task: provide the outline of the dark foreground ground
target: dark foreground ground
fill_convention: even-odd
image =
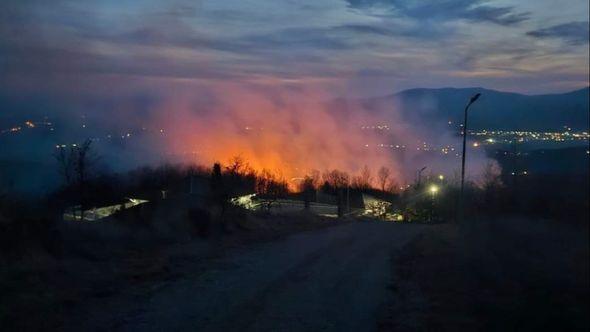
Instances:
[[[222,257],[199,264],[186,264],[183,268],[184,277],[155,284],[151,290],[141,294],[123,292],[89,307],[92,310],[81,310],[66,325],[66,330],[155,331],[365,331],[376,330],[381,306],[391,294],[388,289],[392,279],[390,264],[391,255],[419,233],[422,227],[418,225],[396,225],[384,223],[362,223],[356,222],[297,234],[281,240],[235,248]]]
[[[398,272],[395,294],[388,306],[388,317],[381,322],[381,330],[410,331],[586,331],[590,330],[589,253],[588,230],[559,225],[554,222],[509,219],[473,222],[461,228],[451,225],[436,225],[427,229],[407,245],[395,259],[393,265]]]
[[[7,246],[0,246],[0,331],[57,331],[72,329],[106,331],[117,325],[117,321],[103,321],[102,325],[85,319],[101,315],[112,317],[133,309],[133,303],[125,302],[131,299],[138,302],[145,301],[158,292],[162,286],[192,277],[215,268],[218,259],[246,249],[253,245],[281,241],[292,234],[337,226],[351,221],[320,217],[303,212],[277,216],[273,216],[232,212],[223,232],[216,226],[211,226],[207,234],[203,235],[200,220],[187,215],[187,208],[179,209],[176,204],[161,204],[147,211],[152,218],[125,218],[125,216],[94,223],[61,222],[52,228],[26,227],[13,238],[5,235],[2,239],[18,246],[11,250],[4,250]],[[0,226],[5,226],[7,221],[0,216]]]
[[[269,225],[284,224],[280,227],[260,227],[221,239],[205,240],[196,239],[177,244],[141,250],[135,245],[125,249],[82,245],[84,255],[66,256],[60,259],[36,256],[3,271],[1,308],[2,330],[130,331],[390,331],[560,330],[588,330],[588,232],[544,222],[512,220],[471,223],[467,226],[402,224],[314,219],[308,216],[296,216],[280,220],[256,220]]]

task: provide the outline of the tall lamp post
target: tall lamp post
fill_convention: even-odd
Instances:
[[[435,201],[436,194],[437,194],[439,190],[438,186],[437,186],[433,184],[433,185],[430,186],[429,191],[431,195],[431,202],[430,221],[432,222],[434,219]]]
[[[461,178],[460,207],[461,216],[463,216],[464,183],[465,171],[466,149],[466,141],[468,130],[467,123],[468,125],[468,110],[471,105],[481,96],[481,93],[477,93],[472,96],[470,100],[466,106],[464,112],[463,134],[462,151],[462,159]]]
[[[421,185],[421,176],[423,172],[423,171],[427,169],[427,166],[426,166],[422,167],[422,168],[418,170],[417,175],[417,187],[419,188]]]

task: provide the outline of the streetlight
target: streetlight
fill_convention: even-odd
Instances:
[[[472,96],[470,100],[466,106],[464,112],[463,134],[462,155],[461,181],[460,203],[461,201],[460,207],[462,213],[463,207],[464,182],[465,170],[466,148],[466,139],[468,131],[468,126],[467,128],[468,120],[468,110],[471,105],[481,96],[481,93],[477,93]]]
[[[432,186],[429,189],[429,190],[432,195],[432,196],[434,200],[435,195],[437,194],[439,190],[438,186],[434,185],[430,185]]]
[[[438,186],[437,186],[434,184],[430,186],[428,191],[431,193],[432,197],[431,202],[430,221],[432,222],[434,218],[434,217],[435,197],[439,190]]]
[[[427,169],[427,166],[422,167],[419,171],[418,169],[417,176],[418,174],[417,179],[417,188],[419,188],[421,184],[421,175],[423,172],[423,171]]]

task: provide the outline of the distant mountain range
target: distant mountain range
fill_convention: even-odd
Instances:
[[[478,92],[482,94],[479,100],[470,108],[469,127],[475,129],[526,130],[561,130],[566,126],[576,130],[588,130],[590,109],[589,101],[590,97],[589,87],[563,94],[531,95],[503,92],[481,88],[410,89],[384,97],[365,100],[370,105],[376,103],[381,105],[385,102],[401,110],[404,119],[413,123],[421,122],[428,125],[434,122],[445,122],[462,123],[464,107],[471,96]]]
[[[455,125],[462,122],[464,106],[471,96],[481,92],[481,98],[471,107],[469,128],[476,129],[528,130],[534,131],[543,130],[562,130],[565,125],[575,130],[588,130],[590,109],[590,86],[572,92],[557,94],[535,95],[526,95],[481,88],[441,88],[437,89],[419,88],[406,90],[390,95],[359,100],[368,108],[388,112],[401,113],[402,119],[411,123],[429,127],[446,125],[450,120]],[[74,121],[77,129],[82,120],[79,116],[73,117],[70,115],[77,113],[73,110],[69,112],[57,111],[61,109],[68,109],[67,105],[55,104],[48,100],[36,98],[22,99],[0,94],[0,130],[27,120],[42,120],[44,115],[50,116],[50,120],[65,128]],[[356,111],[348,99],[340,98],[328,103],[341,115]],[[96,111],[88,115],[99,114],[93,119],[85,119],[89,122],[95,122],[96,129],[102,129],[100,115],[104,113]],[[392,120],[401,120],[396,116],[392,116]],[[120,128],[120,130],[127,130],[130,128]]]

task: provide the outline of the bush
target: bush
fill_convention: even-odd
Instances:
[[[36,219],[38,218],[21,218],[9,219],[0,217],[0,253],[5,254],[18,256],[28,252],[42,251],[55,255],[60,255],[60,237],[53,221],[46,218]]]
[[[195,229],[197,235],[201,237],[206,237],[210,235],[211,231],[211,218],[210,213],[206,210],[198,208],[193,208],[188,211],[188,215],[190,222],[194,225]]]

